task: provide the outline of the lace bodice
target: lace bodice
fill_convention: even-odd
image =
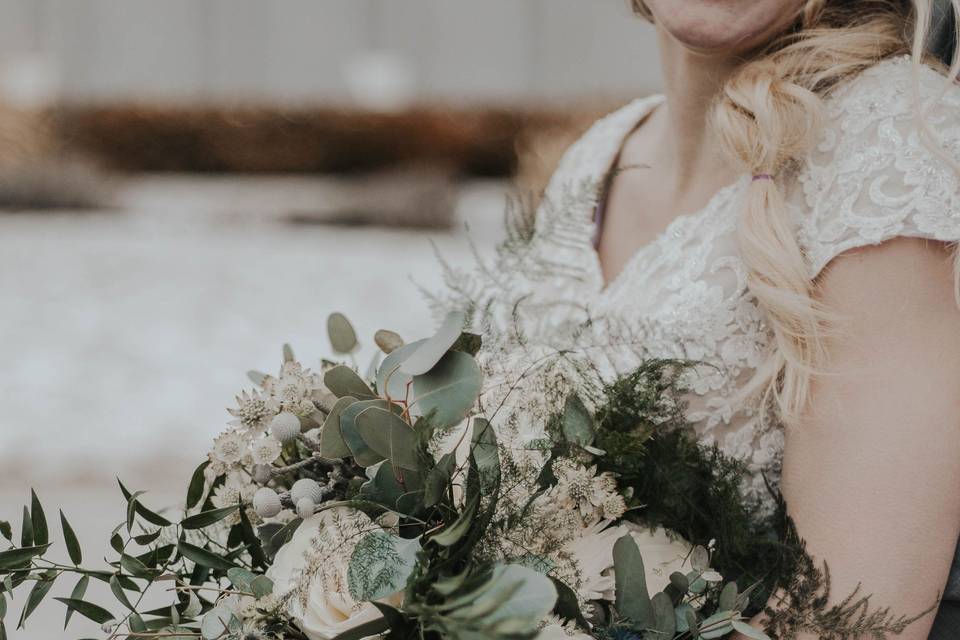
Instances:
[[[533,236],[513,240],[482,282],[462,275],[455,286],[459,294],[474,298],[489,310],[485,334],[494,335],[515,323],[523,326],[524,344],[539,343],[561,348],[573,333],[579,342],[597,345],[591,355],[605,379],[631,370],[646,358],[684,358],[704,363],[689,374],[689,416],[703,442],[717,444],[727,453],[747,463],[753,482],[744,489],[750,498],[766,499],[765,482],[778,483],[783,442],[782,426],[753,400],[743,401],[739,393],[772,348],[772,337],[764,315],[748,288],[736,238],[740,202],[750,178],[744,177],[717,192],[702,210],[676,218],[655,240],[637,251],[614,281],[605,286],[592,238],[597,195],[626,136],[664,98],[655,96],[634,101],[597,122],[564,156],[538,208]],[[912,62],[906,56],[881,63],[835,89],[825,102],[825,124],[818,144],[790,174],[779,178],[813,277],[842,252],[902,235],[955,242],[960,238],[960,181],[950,164],[924,144],[913,114]],[[943,76],[923,66],[918,82],[930,129],[945,152],[960,160],[960,87],[951,87],[942,96]]]

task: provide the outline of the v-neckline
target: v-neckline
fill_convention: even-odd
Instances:
[[[718,203],[722,200],[741,183],[742,178],[738,178],[732,182],[716,190],[702,208],[675,216],[665,228],[659,232],[649,241],[639,246],[634,250],[618,272],[609,281],[605,279],[598,246],[594,245],[592,232],[587,240],[595,279],[597,283],[598,294],[602,297],[609,296],[612,292],[621,287],[627,277],[648,254],[679,232],[681,227],[691,224],[716,207]],[[599,169],[597,207],[605,202],[609,189],[609,179],[621,155],[626,140],[657,107],[665,103],[665,97],[660,93],[631,102],[625,109],[630,115],[621,125],[611,132],[608,148],[598,161]],[[596,233],[596,206],[588,212],[594,222],[592,227]]]

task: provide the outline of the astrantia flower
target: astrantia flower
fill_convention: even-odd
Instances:
[[[237,408],[227,408],[228,413],[236,418],[228,424],[255,433],[263,433],[270,420],[277,412],[277,404],[270,398],[264,396],[254,389],[252,392],[245,391],[236,397]]]
[[[602,505],[603,515],[604,519],[615,520],[620,519],[627,510],[627,506],[623,496],[617,493],[611,493],[604,501]]]
[[[562,505],[579,511],[585,522],[590,523],[603,518],[608,506],[614,513],[618,508],[615,476],[606,472],[596,476],[596,466],[586,467],[568,459],[561,459],[554,463],[554,473],[557,478],[557,484],[552,492]],[[612,516],[606,516],[607,520]]]
[[[297,362],[284,362],[278,377],[268,377],[264,380],[263,385],[271,400],[278,406],[280,411],[288,411],[297,415],[306,415],[316,410],[312,399],[315,393],[320,393],[324,389],[320,378]]]
[[[229,473],[224,482],[215,488],[211,497],[211,501],[216,508],[224,508],[241,504],[249,505],[257,488],[255,485],[245,480],[237,473]],[[240,523],[240,515],[237,511],[223,521],[227,524],[232,525]],[[247,508],[247,515],[254,523],[259,522],[259,517],[251,508]]]
[[[280,443],[274,438],[268,436],[254,441],[250,447],[252,457],[255,464],[262,465],[268,465],[273,463],[280,455],[282,447]]]
[[[349,563],[357,543],[368,533],[380,529],[364,513],[348,508],[340,507],[325,511],[305,519],[289,542],[281,548],[267,574],[274,582],[274,595],[288,603],[288,610],[300,629],[311,640],[328,640],[348,630],[381,617],[379,610],[372,603],[355,601],[349,593],[348,582]],[[386,598],[385,603],[398,607],[402,597],[402,592]]]
[[[215,459],[220,462],[227,465],[239,463],[247,452],[247,444],[240,433],[233,431],[229,431],[220,435],[214,442],[214,446],[212,454]]]

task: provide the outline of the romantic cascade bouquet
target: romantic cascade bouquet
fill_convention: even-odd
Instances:
[[[35,493],[16,537],[10,523],[0,522],[8,547],[0,553],[0,618],[14,589],[30,586],[22,613],[0,624],[0,638],[7,638],[6,626],[23,626],[57,581],[71,574],[79,577],[69,598],[57,598],[66,608],[66,624],[75,613],[101,623],[108,638],[201,638],[207,640],[449,638],[457,640],[719,638],[738,632],[752,639],[769,637],[746,623],[778,588],[785,610],[768,609],[768,632],[787,638],[798,628],[819,628],[827,638],[862,631],[881,637],[904,628],[912,620],[867,608],[867,599],[851,596],[840,606],[828,606],[825,574],[808,558],[782,513],[762,517],[738,496],[741,468],[715,450],[699,446],[685,428],[677,380],[687,363],[653,360],[609,386],[567,388],[587,366],[571,353],[546,353],[514,379],[486,380],[478,358],[481,336],[463,331],[464,315],[451,312],[434,337],[406,344],[392,331],[379,331],[374,339],[384,359],[362,376],[354,366],[324,360],[317,373],[301,366],[287,346],[278,376],[249,372],[255,388],[239,394],[231,423],[190,480],[181,518],[147,508],[144,492],[122,489],[127,513],[109,538],[116,555],[105,568],[86,568],[77,538],[62,511],[59,525],[71,564],[46,560],[55,534]],[[334,313],[327,324],[334,351],[350,360],[358,345],[354,330],[344,316]],[[117,602],[107,608],[84,598],[91,580],[107,582]],[[175,595],[166,607],[141,611],[144,594],[161,584]]]
[[[238,395],[230,423],[190,479],[183,506],[165,510],[148,508],[146,494],[121,486],[126,512],[109,537],[114,554],[98,567],[84,565],[85,554],[63,511],[54,527],[35,493],[18,528],[0,523],[0,640],[24,625],[57,585],[73,576],[71,596],[55,598],[65,607],[65,628],[76,615],[101,623],[106,638],[198,638],[204,640],[352,640],[374,636],[395,640],[630,640],[713,639],[739,634],[748,638],[792,638],[804,631],[829,640],[895,635],[917,619],[870,607],[869,596],[855,592],[832,605],[828,569],[809,557],[772,485],[773,510],[743,498],[744,464],[699,441],[684,414],[685,379],[695,362],[642,359],[627,375],[604,377],[589,345],[589,322],[567,326],[568,343],[558,346],[528,340],[516,312],[527,293],[514,290],[521,273],[543,276],[559,266],[531,256],[538,238],[564,236],[564,217],[544,212],[538,237],[532,232],[532,217],[519,210],[495,267],[479,269],[487,280],[470,282],[447,270],[448,288],[468,303],[439,306],[446,318],[432,337],[408,343],[391,330],[376,332],[376,357],[362,373],[354,359],[361,348],[355,330],[343,314],[331,314],[326,327],[335,357],[308,370],[286,346],[278,375],[249,372],[253,387]],[[92,580],[107,584],[115,602],[97,604],[87,592]],[[490,328],[493,299],[506,311],[501,332]],[[47,558],[56,537],[65,546],[69,564]],[[14,593],[23,589],[25,604],[16,618],[7,609]],[[746,623],[762,612],[764,632]]]

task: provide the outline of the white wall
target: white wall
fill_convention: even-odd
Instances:
[[[16,82],[29,84],[31,74],[47,74],[36,81],[63,98],[85,100],[135,98],[201,101],[242,99],[281,100],[347,100],[351,95],[344,71],[367,51],[392,51],[409,70],[409,90],[416,98],[464,101],[569,98],[599,95],[632,96],[658,87],[656,53],[650,27],[628,14],[625,0],[0,0],[0,64],[16,70]]]

